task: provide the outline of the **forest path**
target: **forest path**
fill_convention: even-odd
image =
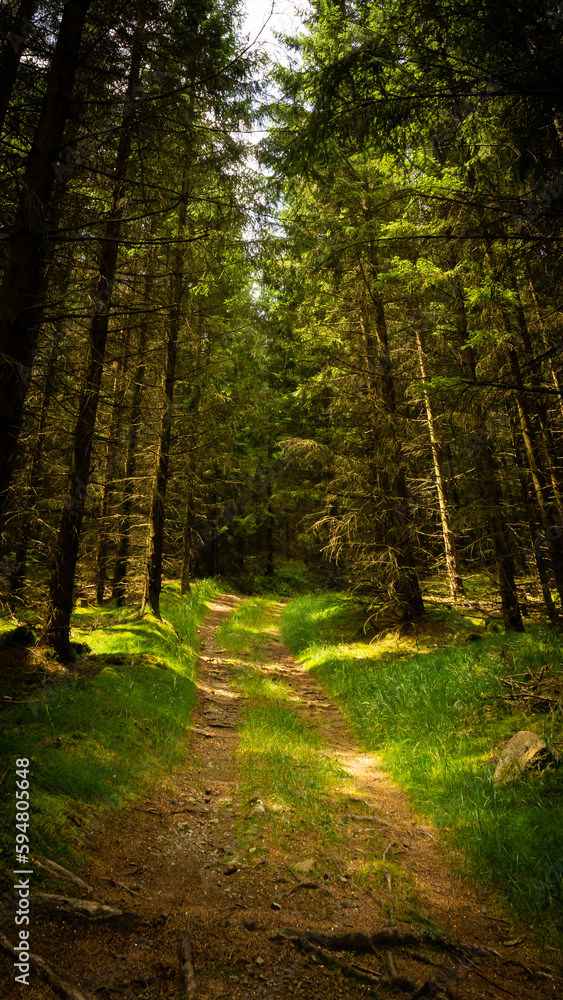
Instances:
[[[150,1000],[181,997],[177,941],[188,931],[191,944],[196,993],[186,991],[186,998],[248,1000],[299,997],[333,1000],[346,997],[455,997],[459,1000],[514,997],[529,1000],[561,996],[560,983],[549,968],[549,953],[539,954],[523,928],[507,921],[483,892],[459,881],[451,870],[455,859],[439,841],[437,832],[415,815],[405,795],[395,786],[375,756],[359,750],[342,715],[311,676],[283,647],[275,621],[283,606],[273,608],[273,624],[259,635],[253,650],[230,654],[218,644],[217,630],[243,599],[225,594],[214,599],[201,630],[201,657],[188,766],[162,779],[149,799],[116,816],[105,818],[91,840],[92,860],[86,876],[98,900],[133,911],[139,919],[129,926],[78,923],[73,919],[44,923],[45,944],[36,948],[87,996]],[[342,777],[322,794],[320,819],[327,822],[326,832],[304,819],[293,828],[291,809],[285,822],[273,801],[248,799],[248,767],[244,778],[241,751],[247,708],[257,701],[240,683],[241,670],[285,691],[285,707],[315,735],[314,758]],[[350,941],[339,943],[344,955],[330,951],[330,938],[318,938],[316,955],[302,937],[308,931],[370,934],[385,930],[370,953],[352,957]],[[51,997],[49,989],[35,982],[25,991],[27,1000]],[[332,959],[346,964],[345,972],[325,964]],[[309,772],[296,764],[297,782]]]

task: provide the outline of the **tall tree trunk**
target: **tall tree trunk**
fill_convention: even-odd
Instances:
[[[29,545],[32,537],[34,516],[33,505],[37,497],[42,477],[45,436],[50,405],[55,391],[55,379],[56,367],[60,352],[60,338],[58,334],[53,341],[47,365],[37,433],[32,453],[27,492],[28,496],[27,505],[20,522],[13,570],[10,579],[10,592],[15,598],[22,599],[25,580]]]
[[[511,417],[511,430],[516,463],[519,471],[521,494],[527,522],[529,535],[541,589],[547,614],[551,621],[558,620],[558,613],[552,597],[546,563],[543,554],[543,547],[547,548],[547,544],[539,527],[540,523],[537,516],[537,509],[531,501],[526,476],[525,462],[521,454],[516,427],[517,422],[515,417]]]
[[[477,439],[475,462],[488,520],[489,532],[495,555],[503,620],[506,630],[524,632],[515,579],[514,558],[504,511],[497,465],[488,431],[486,413],[480,407],[476,413]],[[463,287],[457,275],[452,282],[454,322],[456,326],[460,356],[464,377],[471,383],[476,383],[476,365],[473,350],[469,339]],[[461,139],[459,144],[465,171],[465,183],[469,193],[473,193],[476,181],[476,170],[472,148],[463,137],[463,111],[454,76],[443,46],[440,41],[440,51],[449,86],[452,111],[458,123]],[[477,211],[480,221],[484,224],[483,213],[477,204]],[[452,271],[459,261],[453,259],[451,263]]]
[[[268,480],[267,489],[267,504],[266,527],[266,576],[273,576],[274,572],[274,524],[275,516],[273,512],[271,498],[272,500],[272,493],[271,482]]]
[[[563,607],[563,542],[561,529],[559,525],[561,518],[560,498],[557,490],[550,489],[546,478],[543,457],[538,446],[528,403],[528,398],[517,353],[513,345],[513,332],[511,320],[505,309],[501,308],[502,321],[508,340],[506,350],[512,376],[516,386],[514,394],[526,457],[548,546],[557,589]],[[488,262],[493,274],[494,261],[489,253]],[[527,350],[534,356],[530,342]],[[528,336],[524,323],[524,337]]]
[[[439,443],[436,434],[434,416],[428,391],[428,374],[420,324],[414,326],[422,382],[428,430],[431,447],[442,529],[446,562],[446,567],[451,593],[454,600],[465,596],[465,592],[457,552],[454,533],[452,529],[444,482],[440,464]]]
[[[558,593],[563,607],[563,545],[561,528],[558,522],[561,518],[554,518],[546,479],[537,450],[533,428],[527,404],[520,367],[516,353],[512,347],[507,347],[511,368],[517,387],[515,397],[527,462],[532,481],[540,515],[546,538]]]
[[[22,423],[24,403],[36,345],[46,287],[46,266],[48,255],[47,223],[55,178],[55,169],[70,108],[74,79],[80,56],[81,40],[87,12],[92,0],[68,0],[64,7],[60,28],[52,59],[40,116],[20,187],[21,197],[8,248],[6,266],[0,290],[0,530],[3,531],[16,451]]]
[[[71,658],[69,637],[74,585],[85,502],[90,472],[90,465],[114,282],[121,232],[121,220],[131,146],[132,126],[134,115],[134,98],[140,75],[141,55],[137,37],[133,44],[130,70],[117,155],[112,197],[99,258],[99,273],[96,300],[97,307],[90,324],[86,363],[85,386],[80,398],[69,470],[68,485],[55,548],[50,584],[48,613],[43,635],[43,642],[52,646],[63,661]]]
[[[112,585],[112,599],[119,606],[124,606],[126,598],[126,586],[130,547],[131,524],[136,486],[137,456],[142,419],[142,401],[145,388],[146,355],[148,336],[148,318],[144,317],[141,322],[137,347],[138,362],[134,378],[130,414],[130,423],[125,461],[123,494],[121,498],[117,548]],[[145,300],[148,306],[152,294],[153,274],[147,274],[145,281]]]
[[[486,413],[479,407],[475,411],[476,439],[474,464],[476,469],[488,525],[488,533],[493,547],[498,577],[503,620],[506,630],[524,632],[515,579],[514,561],[509,532],[504,513],[502,493],[499,482],[498,468],[488,430]],[[469,340],[463,288],[456,277],[452,283],[453,300],[452,308],[458,338],[460,358],[464,378],[470,383],[476,384],[476,365],[473,350]]]
[[[534,306],[542,343],[546,351],[553,351],[553,346],[549,343],[545,327],[542,310],[536,290],[530,273],[528,268],[527,276]],[[563,417],[563,381],[553,363],[553,357],[549,358],[550,371],[553,383],[556,390],[558,402],[562,417]]]
[[[182,547],[181,591],[181,595],[187,595],[190,591],[190,579],[192,558],[191,543],[193,524],[193,497],[188,489],[184,517]]]
[[[4,45],[0,58],[0,134],[2,133],[13,90],[16,80],[22,53],[25,44],[32,31],[31,19],[37,6],[37,0],[20,0],[18,12],[12,28]]]
[[[425,610],[417,571],[414,545],[411,501],[402,460],[400,443],[396,441],[397,429],[397,404],[393,370],[390,354],[383,297],[377,290],[373,282],[361,266],[360,270],[368,300],[364,309],[360,309],[360,322],[364,324],[364,338],[366,345],[374,345],[377,356],[368,358],[368,369],[382,406],[389,419],[389,439],[394,453],[389,474],[389,485],[383,489],[390,501],[389,515],[393,524],[393,545],[397,566],[397,574],[392,583],[393,596],[402,620],[408,621],[421,617]],[[374,251],[372,251],[371,271],[373,280],[377,271]],[[369,321],[373,316],[373,326]]]
[[[170,291],[171,306],[167,340],[163,392],[164,399],[160,423],[148,529],[147,558],[141,614],[148,604],[156,617],[160,618],[160,596],[162,584],[162,570],[164,541],[165,501],[168,482],[173,399],[176,370],[177,348],[182,309],[184,252],[181,239],[185,229],[186,212],[185,208],[188,180],[186,175],[183,187],[183,201],[180,207],[178,230],[178,241],[174,250],[174,260]]]
[[[537,414],[541,435],[542,448],[546,472],[551,484],[551,489],[558,511],[560,522],[563,521],[563,503],[561,495],[559,462],[560,458],[553,439],[548,411],[543,396],[538,392],[533,399],[534,410]],[[511,277],[511,286],[516,298],[515,316],[518,330],[524,351],[525,364],[533,377],[535,385],[539,386],[541,382],[541,373],[523,308],[515,269],[513,261],[509,258],[509,266]]]
[[[113,398],[106,447],[105,463],[99,514],[99,520],[96,556],[96,600],[99,605],[103,605],[107,573],[109,534],[107,522],[111,495],[115,490],[115,474],[118,463],[119,447],[123,417],[123,410],[125,391],[125,382],[130,336],[128,329],[125,339],[122,352],[118,360],[114,384]]]

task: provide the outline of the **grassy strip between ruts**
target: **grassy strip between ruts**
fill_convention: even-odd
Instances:
[[[77,608],[73,618],[73,639],[87,643],[95,656],[84,658],[85,674],[73,669],[45,674],[43,684],[34,687],[22,705],[2,706],[3,720],[0,750],[5,768],[12,769],[16,758],[27,757],[30,761],[30,850],[63,861],[80,847],[82,816],[88,808],[117,808],[123,800],[141,793],[158,770],[179,762],[185,752],[185,735],[195,697],[195,674],[198,626],[206,610],[206,603],[217,590],[212,580],[197,583],[186,598],[180,598],[178,585],[167,585],[162,594],[162,622],[149,615],[138,621],[132,608]],[[3,867],[13,868],[14,809],[3,808],[0,821],[0,845]],[[13,801],[13,777],[7,771],[2,789],[4,801]],[[96,665],[96,656],[104,653],[104,661]]]
[[[358,616],[351,601],[327,594],[298,598],[285,607],[280,624],[284,641],[338,702],[350,720],[364,749],[377,750],[399,784],[407,791],[416,805],[463,850],[465,873],[478,876],[501,893],[540,934],[563,937],[563,768],[546,771],[502,788],[493,782],[495,757],[509,738],[520,729],[530,729],[557,745],[562,739],[562,706],[547,714],[527,710],[523,704],[509,709],[502,699],[502,679],[538,676],[544,666],[553,678],[560,695],[563,688],[563,649],[560,637],[546,628],[535,628],[524,634],[483,635],[479,640],[458,644],[446,635],[440,648],[432,636],[418,653],[414,639],[391,636],[370,642],[343,641],[346,635],[357,636]]]
[[[250,813],[242,825],[240,836],[243,842],[254,843],[265,838],[285,854],[289,864],[309,854],[314,856],[315,865],[328,872],[334,868],[334,844],[340,842],[344,835],[333,818],[341,804],[341,812],[354,787],[347,775],[324,752],[319,737],[296,710],[292,688],[276,675],[276,663],[270,664],[263,644],[274,642],[277,622],[274,616],[275,601],[262,598],[251,598],[244,601],[219,628],[216,642],[230,654],[237,669],[234,686],[247,697],[242,715],[238,753],[242,794]],[[265,808],[265,813],[252,813],[251,804],[259,799]]]

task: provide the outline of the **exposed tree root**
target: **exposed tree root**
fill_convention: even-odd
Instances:
[[[30,953],[28,963],[32,972],[40,979],[49,985],[55,994],[63,1000],[88,1000],[88,998],[58,976],[54,971],[40,956]],[[12,958],[16,962],[20,961],[18,954],[4,935],[0,933],[0,950]]]
[[[83,880],[68,870],[54,862],[46,858],[39,856],[35,856],[30,860],[38,867],[46,871],[55,877],[69,881],[86,892],[93,892],[93,887],[89,885]]]
[[[394,927],[380,929],[372,933],[360,932],[323,932],[312,930],[286,929],[279,934],[273,935],[274,939],[288,939],[302,951],[315,956],[321,963],[338,969],[347,977],[366,984],[397,989],[410,993],[410,1000],[422,1000],[426,998],[454,1000],[454,996],[449,987],[474,968],[475,959],[486,957],[489,952],[474,946],[452,943],[442,936],[423,933],[403,932]],[[385,979],[381,978],[380,974],[356,965],[330,954],[331,951],[362,953],[373,953],[378,949],[411,948],[415,945],[426,945],[455,956],[455,962],[450,968],[441,970],[419,987],[410,977],[397,974],[391,953],[387,955],[391,976]]]
[[[299,937],[304,938],[317,945],[335,951],[349,951],[359,953],[368,953],[381,948],[393,948],[412,947],[418,945],[427,945],[451,954],[475,957],[484,957],[489,953],[482,949],[454,943],[441,936],[424,933],[419,934],[408,931],[404,932],[395,927],[381,929],[370,934],[365,932],[321,932],[314,930],[306,931],[289,929],[285,933],[290,937]]]
[[[381,977],[377,973],[373,973],[348,963],[336,956],[330,954],[319,947],[306,938],[299,938],[295,943],[299,949],[305,953],[313,956],[322,964],[329,967],[336,968],[346,977],[368,985],[380,986],[381,982]]]
[[[42,893],[31,893],[31,904],[38,909],[45,910],[51,913],[57,913],[66,916],[84,918],[96,921],[118,920],[126,923],[139,921],[139,916],[131,911],[117,908],[91,900],[87,900]]]

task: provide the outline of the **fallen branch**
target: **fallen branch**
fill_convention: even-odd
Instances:
[[[64,1000],[86,1000],[86,997],[72,986],[59,977],[49,965],[39,956],[33,953],[29,953],[29,958],[28,963],[32,972],[40,979],[48,984],[57,995]],[[16,962],[20,961],[18,954],[4,935],[0,933],[0,950],[12,958]]]
[[[79,877],[56,863],[40,856],[33,856],[30,860],[38,867],[46,871],[53,876],[69,881],[77,886],[86,892],[94,892],[93,887],[89,885]]]
[[[180,975],[182,994],[190,1000],[196,996],[196,983],[189,935],[186,931],[179,939],[178,948],[178,955],[180,966]]]
[[[199,727],[193,726],[188,727],[190,731],[203,736],[209,739],[214,738],[215,734],[211,733],[210,732]]]
[[[86,900],[43,893],[31,893],[31,902],[34,907],[53,913],[59,913],[67,916],[84,918],[96,921],[103,921],[115,919],[139,921],[139,916],[133,912],[117,908],[91,900]]]

